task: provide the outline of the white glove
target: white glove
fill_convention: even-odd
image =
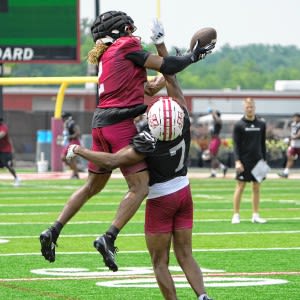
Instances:
[[[74,150],[77,145],[78,144],[73,144],[69,146],[68,149],[66,157],[67,160],[69,161],[76,157],[78,155],[74,153]]]
[[[151,29],[152,34],[150,37],[154,44],[162,44],[164,41],[165,32],[164,34],[164,28],[161,22],[156,18],[152,20]]]

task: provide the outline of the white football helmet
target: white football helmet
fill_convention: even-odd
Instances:
[[[175,139],[182,134],[182,131],[184,123],[184,112],[180,105],[170,97],[160,97],[150,108],[147,115],[148,119],[148,123],[150,130],[151,134],[157,139],[161,141],[170,141]]]

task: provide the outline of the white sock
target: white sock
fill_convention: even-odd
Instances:
[[[220,162],[220,167],[223,171],[225,169],[225,165],[221,163]]]
[[[211,172],[211,174],[216,175],[217,174],[217,170],[216,169],[212,169]]]
[[[204,300],[208,297],[207,294],[203,294],[199,296],[198,300]]]
[[[289,174],[289,168],[285,168],[283,172],[285,174]]]
[[[253,218],[259,218],[259,214],[257,213],[253,213]]]

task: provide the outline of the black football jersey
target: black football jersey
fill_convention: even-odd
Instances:
[[[150,176],[150,180],[149,184],[150,186],[156,183],[162,183],[179,176],[184,176],[187,174],[188,162],[188,153],[189,153],[191,137],[190,132],[190,121],[188,111],[184,108],[184,124],[183,128],[182,135],[171,141],[156,141],[153,151],[149,151],[148,145],[143,151],[143,147],[140,142],[139,145],[133,141],[133,146],[135,150],[146,155],[145,159],[147,163]],[[149,141],[144,143],[149,145]]]
[[[266,159],[266,126],[265,122],[256,117],[254,120],[248,120],[244,117],[235,124],[233,132],[234,149],[235,159],[240,160],[244,163],[258,162],[261,159]]]

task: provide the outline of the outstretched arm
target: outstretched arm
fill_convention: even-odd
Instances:
[[[142,154],[137,152],[130,146],[123,148],[115,153],[110,153],[93,151],[83,147],[79,145],[73,145],[69,147],[68,154],[72,152],[75,154],[73,157],[77,155],[93,163],[102,168],[110,170],[117,168],[121,166],[128,166],[133,165],[143,160],[145,156]]]
[[[177,100],[178,103],[182,106],[186,107],[186,102],[183,93],[175,75],[169,75],[163,74],[166,81],[166,85],[168,96],[169,96]],[[155,43],[156,48],[159,55],[163,57],[167,57],[168,55],[168,51],[163,41],[162,37],[164,37],[164,30],[162,25],[160,22],[154,21],[152,25],[153,26],[151,30],[154,36],[160,36],[159,42],[160,41],[162,42],[158,43]],[[159,28],[156,27],[159,22]]]

